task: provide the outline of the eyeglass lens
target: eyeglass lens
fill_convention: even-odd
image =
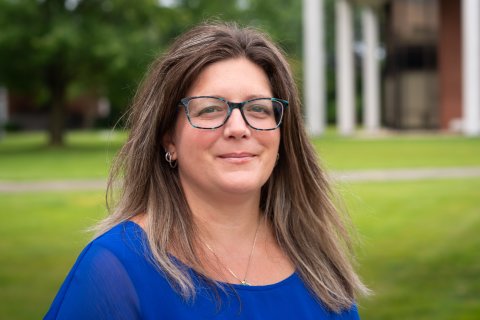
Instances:
[[[216,98],[204,97],[192,98],[188,103],[188,113],[191,124],[196,127],[203,128],[215,128],[224,124],[228,116],[229,107],[227,102]],[[266,98],[264,99],[255,99],[244,104],[241,109],[244,116],[248,124],[254,128],[263,130],[274,129],[279,125],[283,115],[283,105],[281,102]]]

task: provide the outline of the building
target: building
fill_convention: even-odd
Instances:
[[[355,131],[355,79],[354,42],[359,39],[363,44],[363,49],[361,72],[362,86],[363,128],[371,132],[382,126],[397,129],[430,129],[460,132],[470,136],[480,136],[480,1],[476,0],[336,0],[336,54],[337,128],[341,134],[348,135]],[[312,134],[321,134],[325,126],[324,113],[324,92],[318,88],[324,87],[323,74],[325,69],[323,39],[323,0],[304,0],[305,98],[308,126]],[[353,21],[355,11],[361,12],[362,39],[354,38]],[[381,41],[387,54],[381,69],[378,53]]]
[[[0,132],[3,126],[7,126],[11,130],[44,130],[49,127],[50,117],[50,110],[45,107],[40,107],[36,101],[30,96],[23,94],[17,94],[10,92],[4,87],[0,87]],[[109,99],[92,94],[85,94],[68,101],[65,112],[65,127],[72,129],[89,129],[95,126],[96,121],[107,118],[110,114],[110,104]]]

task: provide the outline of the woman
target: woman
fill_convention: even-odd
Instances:
[[[123,180],[113,213],[99,225],[99,236],[84,249],[61,288],[47,314],[46,319],[138,319],[331,319],[358,319],[354,294],[367,292],[349,262],[347,233],[340,215],[332,201],[329,186],[304,129],[299,99],[290,69],[281,52],[266,36],[256,31],[225,24],[200,25],[178,38],[167,53],[154,62],[135,98],[129,120],[130,134],[118,157],[109,182],[110,195],[117,180]]]

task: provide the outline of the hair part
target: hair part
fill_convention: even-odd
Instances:
[[[184,96],[198,76],[208,65],[222,60],[243,57],[261,67],[268,76],[274,96],[289,101],[289,107],[284,116],[281,131],[280,158],[270,178],[262,188],[260,205],[273,228],[278,243],[295,265],[298,273],[312,292],[325,306],[334,311],[349,308],[354,303],[355,293],[367,293],[368,289],[362,284],[352,266],[351,244],[344,214],[335,207],[335,198],[327,178],[319,165],[316,153],[305,131],[298,92],[289,66],[282,51],[264,34],[251,28],[240,28],[234,24],[219,23],[200,25],[185,33],[177,39],[166,53],[154,61],[134,98],[127,124],[131,130],[128,138],[118,155],[112,168],[107,187],[107,205],[111,214],[97,225],[97,235],[105,232],[117,224],[142,213],[146,214],[146,232],[151,253],[151,261],[165,274],[174,288],[186,299],[195,298],[195,287],[188,273],[170,258],[172,253],[182,258],[182,262],[199,272],[203,272],[192,215],[181,186],[177,169],[172,169],[164,159],[164,138],[172,134],[177,115],[178,103]]]

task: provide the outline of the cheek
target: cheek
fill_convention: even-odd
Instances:
[[[272,131],[268,132],[260,132],[261,134],[257,136],[257,140],[266,148],[272,153],[277,154],[279,150],[280,140],[280,135],[279,131]]]
[[[189,123],[178,123],[175,133],[175,144],[177,152],[179,157],[190,158],[195,158],[197,154],[210,148],[218,138],[218,132],[209,130],[202,130],[191,127]]]

